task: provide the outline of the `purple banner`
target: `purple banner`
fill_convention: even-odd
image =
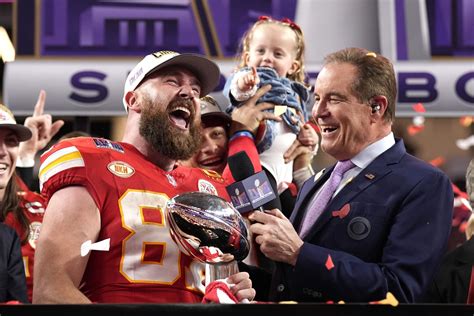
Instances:
[[[470,0],[426,0],[429,22],[432,56],[474,56],[474,1]]]
[[[241,0],[222,1],[218,0],[176,0],[172,1],[152,0],[125,1],[119,0],[83,0],[79,1],[63,0],[41,0],[39,51],[39,56],[134,56],[161,50],[172,50],[197,53],[218,57],[234,57],[242,33],[261,15],[268,15],[279,19],[285,17],[294,19],[297,0],[283,1],[279,0],[265,1]]]

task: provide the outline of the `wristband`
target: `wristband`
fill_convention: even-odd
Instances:
[[[235,74],[230,86],[230,92],[234,99],[240,102],[245,101],[254,96],[259,86],[255,85],[249,90],[244,92],[239,89],[237,83],[238,80],[248,73],[247,71],[240,71]]]
[[[16,167],[20,167],[27,168],[34,167],[35,163],[35,159],[33,158],[24,158],[18,157],[16,161]]]
[[[254,141],[255,140],[254,136],[251,132],[244,130],[240,131],[235,132],[232,136],[231,136],[229,141],[231,141],[241,136],[250,138]]]

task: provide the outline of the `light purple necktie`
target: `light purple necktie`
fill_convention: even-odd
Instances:
[[[350,160],[345,160],[343,161],[338,161],[328,180],[324,185],[317,198],[313,201],[305,215],[301,225],[300,236],[302,237],[306,236],[310,229],[314,224],[326,207],[340,183],[343,177],[344,173],[355,166]]]

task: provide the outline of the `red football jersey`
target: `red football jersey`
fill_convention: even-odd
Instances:
[[[133,145],[96,138],[77,138],[62,141],[41,156],[40,181],[43,194],[49,198],[56,191],[66,186],[80,185],[86,188],[94,200],[99,210],[101,219],[101,229],[97,242],[110,238],[110,251],[92,251],[82,280],[81,291],[94,302],[137,302],[170,303],[177,302],[192,303],[201,302],[204,288],[200,288],[205,266],[181,252],[171,236],[164,212],[167,201],[177,194],[192,191],[198,191],[216,194],[229,201],[225,188],[224,180],[217,174],[194,168],[178,167],[167,173],[149,161]]]
[[[29,230],[30,230],[28,238],[26,242],[22,244],[21,249],[25,270],[28,292],[28,298],[31,303],[32,299],[33,281],[34,258],[34,254],[36,247],[36,242],[38,238],[42,223],[46,203],[45,198],[38,194],[29,190],[19,177],[17,181],[21,190],[18,193],[20,200],[20,206],[23,210],[29,223]],[[26,232],[24,231],[12,212],[9,212],[4,222],[15,229],[22,241]]]

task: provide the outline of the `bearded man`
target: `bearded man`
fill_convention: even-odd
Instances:
[[[188,159],[200,145],[200,112],[199,97],[208,94],[217,85],[220,73],[216,64],[198,55],[161,51],[147,56],[135,66],[128,76],[125,84],[123,100],[128,115],[122,143],[96,138],[79,138],[61,141],[41,157],[40,180],[42,191],[49,201],[37,247],[33,303],[194,303],[201,302],[203,295],[200,284],[203,266],[179,250],[171,237],[164,213],[166,202],[175,195],[190,191],[203,191],[227,197],[223,179],[204,172],[200,169],[177,166],[176,161]],[[247,273],[241,272],[229,277],[228,281],[235,284],[231,290],[238,300],[253,299],[255,293]],[[79,251],[92,243],[109,239],[110,243],[109,251]]]

